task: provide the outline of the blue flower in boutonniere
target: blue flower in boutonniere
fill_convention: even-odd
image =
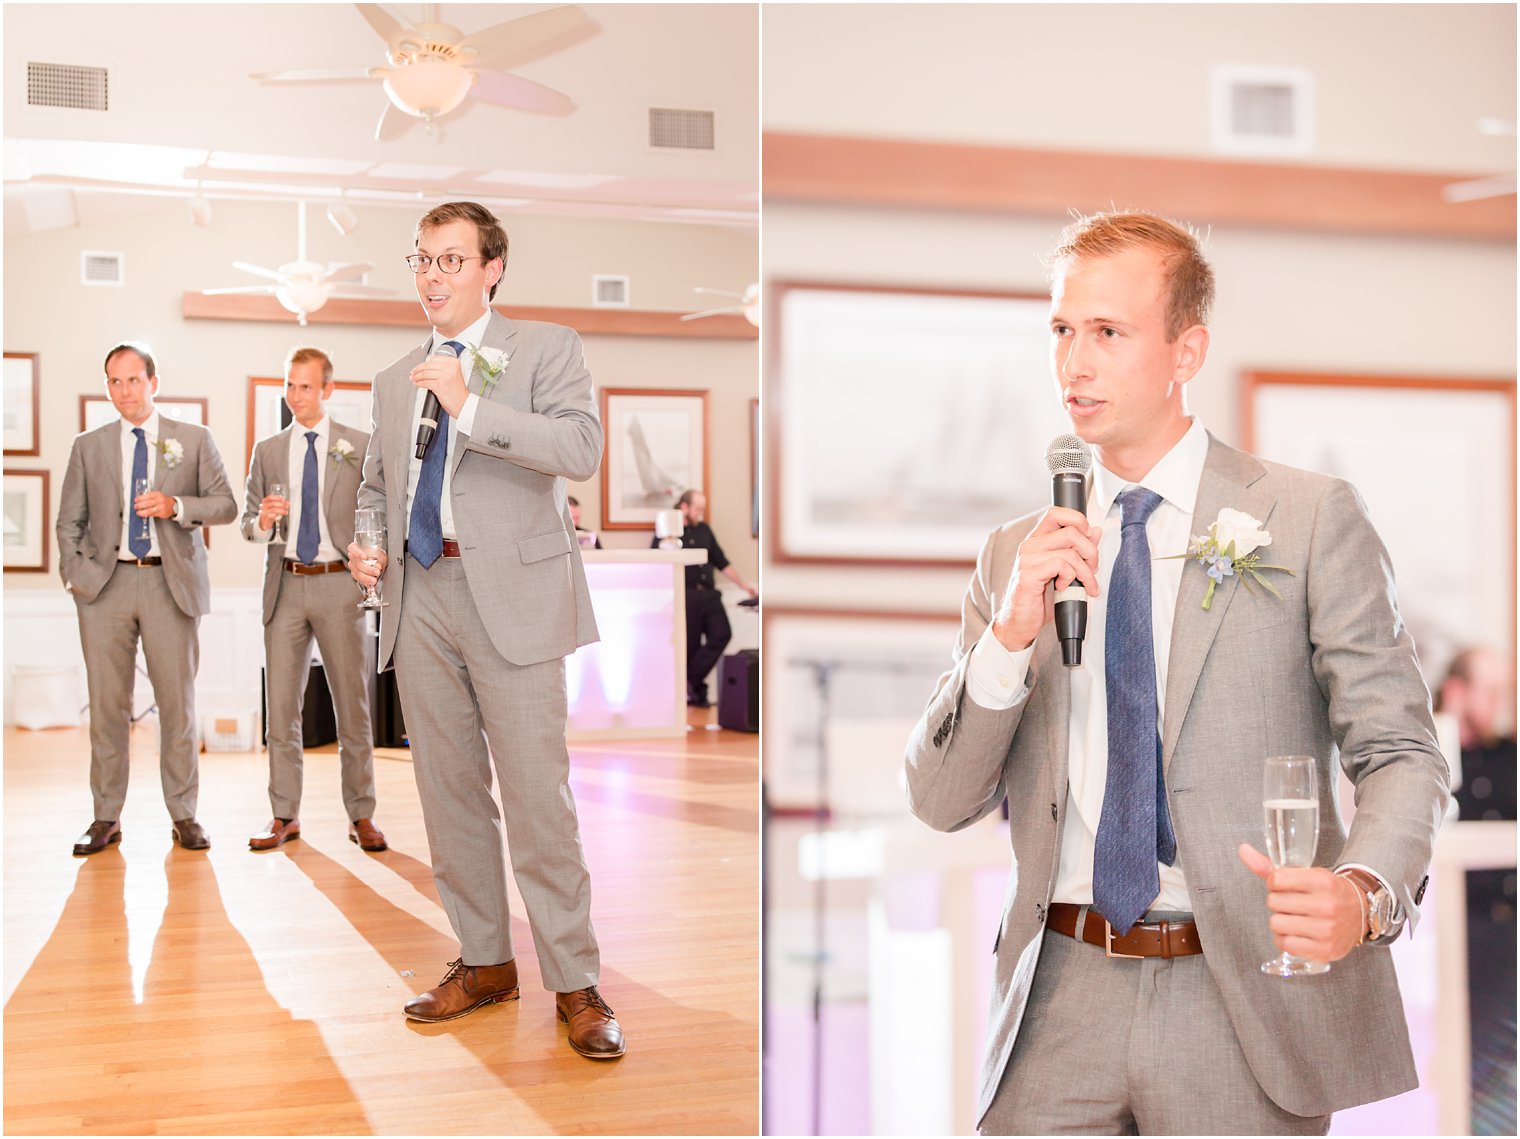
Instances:
[[[509,359],[505,353],[498,349],[486,347],[472,348],[471,351],[477,366],[482,374],[481,395],[485,395],[498,380]]]
[[[157,446],[163,463],[169,468],[175,467],[183,460],[184,454],[183,444],[179,440],[171,438],[163,438],[158,441]]]
[[[329,450],[329,458],[335,466],[352,461],[355,451],[351,443],[345,439],[338,439]]]
[[[1258,551],[1271,543],[1271,536],[1254,517],[1239,511],[1226,508],[1221,511],[1206,535],[1195,535],[1187,552],[1162,559],[1183,558],[1194,560],[1204,567],[1211,580],[1202,602],[1202,609],[1209,610],[1217,586],[1230,576],[1240,575],[1241,583],[1251,590],[1253,580],[1274,596],[1281,596],[1260,571],[1269,570],[1293,574],[1286,566],[1264,564]]]

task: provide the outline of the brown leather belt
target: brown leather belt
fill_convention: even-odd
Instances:
[[[161,566],[163,557],[157,556],[138,559],[136,558],[118,559],[119,564],[130,564],[135,566],[148,567],[154,567]]]
[[[1151,957],[1172,958],[1203,953],[1195,921],[1135,924],[1124,936],[1117,936],[1107,921],[1097,912],[1075,904],[1054,902],[1049,906],[1047,928],[1104,949],[1109,957]],[[1078,915],[1086,909],[1086,918],[1082,932],[1077,931]]]
[[[456,540],[447,539],[443,539],[441,556],[445,558],[458,558],[461,556],[460,551],[460,546]],[[410,543],[408,542],[406,546],[406,552],[410,553]]]
[[[284,570],[297,575],[314,575],[347,572],[348,568],[342,560],[308,564],[290,559],[284,559]]]

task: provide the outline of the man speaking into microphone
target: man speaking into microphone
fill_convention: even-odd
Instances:
[[[504,824],[545,987],[556,994],[556,1012],[576,1053],[598,1060],[624,1054],[622,1030],[598,990],[600,956],[590,917],[590,887],[568,775],[565,657],[598,636],[567,501],[566,479],[589,479],[601,461],[603,435],[580,340],[568,327],[505,318],[489,309],[507,260],[508,238],[492,213],[474,202],[451,202],[430,210],[417,224],[414,252],[406,258],[432,332],[423,344],[375,377],[372,430],[358,506],[386,511],[389,556],[349,546],[352,575],[364,586],[384,577],[379,668],[395,668],[439,894],[461,949],[438,985],[405,1003],[404,1014],[417,1021],[447,1021],[519,995],[503,854]],[[493,762],[503,805],[500,822],[490,789]]]
[[[1448,784],[1412,642],[1397,612],[1391,564],[1356,491],[1344,481],[1259,460],[1217,441],[1187,409],[1185,390],[1206,362],[1214,273],[1191,231],[1148,213],[1107,213],[1074,222],[1052,257],[1051,356],[1054,378],[1076,436],[1093,450],[1087,497],[1002,526],[985,543],[965,599],[953,668],[942,677],[906,749],[910,807],[936,830],[957,831],[1008,802],[1016,878],[999,929],[977,1120],[983,1134],[1325,1134],[1333,1111],[1404,1092],[1417,1082],[1388,944],[1416,920]],[[1266,757],[1309,755],[1318,769],[1318,847],[1313,867],[1275,869],[1262,852]],[[1332,965],[1324,975],[1285,979],[1260,969],[1279,950]],[[1087,599],[1085,639],[1057,626],[1055,597]],[[1339,771],[1356,785],[1357,810],[1348,834],[1337,810]]]

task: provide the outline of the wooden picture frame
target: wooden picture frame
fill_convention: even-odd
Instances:
[[[604,530],[652,530],[657,512],[674,508],[677,498],[687,489],[699,489],[707,496],[711,515],[709,403],[707,390],[630,388],[603,388],[600,393],[600,410],[606,442],[600,477]]]
[[[750,460],[752,494],[751,501],[751,536],[758,538],[760,525],[760,454],[761,442],[759,430],[760,414],[760,399],[754,398],[749,401],[750,425]]]
[[[50,500],[48,471],[16,470],[6,468],[3,472],[4,559],[3,572],[46,573],[49,567],[50,545]]]
[[[255,444],[289,425],[293,418],[283,399],[284,378],[280,377],[248,376],[244,472],[251,468],[252,454]],[[336,422],[369,434],[372,426],[372,382],[334,380],[335,393],[327,400],[327,413]]]
[[[209,422],[208,398],[204,397],[188,397],[154,396],[154,407],[159,414],[173,420],[207,426]],[[83,432],[101,427],[120,418],[109,396],[100,394],[79,395],[79,432]]]
[[[1241,445],[1260,457],[1345,478],[1356,487],[1390,556],[1396,576],[1401,613],[1416,642],[1427,681],[1434,689],[1456,651],[1469,645],[1488,645],[1513,658],[1515,649],[1516,387],[1513,379],[1311,373],[1252,370],[1241,375]]]
[[[8,457],[40,456],[40,354],[5,351],[4,355],[3,392],[4,455]]]
[[[998,291],[783,280],[772,285],[766,396],[766,476],[773,555],[777,562],[969,567],[989,532],[1005,521],[1049,505],[1049,477],[1043,458],[1050,439],[1071,429],[1049,370],[1049,296]]]

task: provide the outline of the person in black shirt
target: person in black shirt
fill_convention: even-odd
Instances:
[[[758,592],[730,564],[711,529],[705,522],[706,497],[701,491],[688,489],[681,495],[676,504],[683,516],[682,547],[708,550],[707,564],[685,566],[686,596],[688,705],[701,708],[710,707],[705,679],[720,658],[731,637],[731,630],[721,597],[715,586],[714,569],[721,571],[752,597],[758,597]],[[658,547],[659,539],[654,538],[652,546]]]

